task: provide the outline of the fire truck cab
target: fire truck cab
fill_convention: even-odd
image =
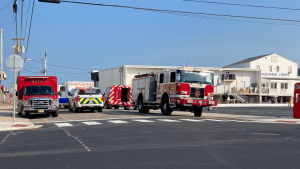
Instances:
[[[132,97],[134,106],[138,106],[139,112],[144,113],[149,112],[149,109],[161,109],[162,114],[166,115],[170,115],[174,109],[184,111],[188,110],[194,113],[195,117],[200,117],[202,114],[202,108],[205,107],[209,110],[211,109],[211,106],[216,106],[217,104],[213,99],[214,88],[213,83],[214,73],[205,69],[200,69],[189,67],[180,68],[171,70],[165,70],[157,73],[153,72],[149,74],[137,75],[133,81],[132,86],[133,93]]]

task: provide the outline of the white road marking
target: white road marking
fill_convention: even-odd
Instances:
[[[269,133],[254,133],[252,134],[263,135],[279,135],[281,134]]]
[[[134,120],[132,121],[143,122],[153,122],[155,121],[141,119],[137,119],[139,120]]]
[[[57,125],[59,127],[72,126],[74,126],[72,124],[68,123],[55,123],[55,125]]]
[[[83,146],[87,151],[91,151],[89,148],[76,137],[71,135],[65,128],[59,128],[61,129],[69,136],[73,138]]]
[[[81,122],[87,125],[100,125],[102,123],[95,122],[91,121],[93,122]]]
[[[116,123],[129,123],[127,121],[117,120],[112,120],[107,122]]]
[[[203,120],[214,121],[227,122],[229,121],[223,120],[211,119],[205,119]]]
[[[165,119],[156,119],[160,121],[171,122],[182,122],[178,120]]]
[[[192,119],[178,119],[184,121],[197,122],[206,122],[204,120],[200,120]]]

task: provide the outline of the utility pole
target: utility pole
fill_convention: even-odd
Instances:
[[[44,74],[46,77],[47,69],[47,50],[45,48],[45,67]]]
[[[1,63],[1,68],[0,83],[0,87],[1,85],[2,80],[4,80],[4,78],[3,75],[4,77],[3,70],[3,29],[2,28],[0,29],[1,33],[1,61],[0,59]]]
[[[43,59],[42,57],[42,67],[41,76],[45,76],[43,74],[44,72]]]

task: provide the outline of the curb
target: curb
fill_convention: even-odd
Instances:
[[[32,129],[36,129],[41,127],[44,125],[34,125],[31,121],[29,125],[27,124],[29,123],[19,123],[21,122],[13,124],[11,123],[12,124],[8,125],[8,127],[0,127],[0,131],[4,131],[17,130],[23,130]]]

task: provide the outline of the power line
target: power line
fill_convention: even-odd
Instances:
[[[70,69],[83,70],[93,70],[91,69],[84,69],[71,67],[61,66],[50,64],[47,63],[47,67],[48,65],[62,68]],[[42,63],[42,62],[35,60],[30,60],[32,61],[40,63]],[[101,69],[96,69],[99,70]]]
[[[149,11],[160,12],[167,12],[174,13],[189,14],[200,15],[213,16],[224,17],[237,18],[252,19],[261,20],[276,21],[294,23],[300,23],[300,20],[281,19],[275,18],[254,17],[248,16],[231,15],[223,14],[203,13],[195,12],[184,11],[168,10],[158,9],[148,8],[144,8],[128,6],[117,5],[107,4],[100,4],[83,2],[67,1],[63,0],[60,2],[65,2],[72,3],[89,5],[106,6],[110,7],[125,8],[132,9]]]
[[[49,70],[51,71],[47,70],[47,72],[59,73],[66,74],[88,74],[86,73],[77,73],[71,72],[73,73],[69,72],[59,72],[53,71]],[[33,67],[27,63],[24,63],[28,65],[26,66],[29,66],[31,68],[40,70],[40,68]],[[38,73],[40,73],[39,71]],[[47,65],[48,65],[48,64],[47,63]],[[90,70],[90,69],[89,68],[89,70]]]
[[[206,1],[198,0],[182,0],[185,1],[190,1],[194,2],[207,3],[214,4],[227,5],[238,6],[253,7],[263,8],[274,9],[289,10],[300,10],[300,9],[294,8],[288,8],[276,7],[266,6],[254,5],[238,4],[231,3],[219,2]]]
[[[25,37],[25,36],[27,28],[27,25],[28,21],[27,23],[29,11],[31,2],[31,0],[29,2],[27,13],[26,24],[24,34],[24,39]]]
[[[31,29],[32,19],[33,15],[34,7],[35,0],[33,0],[33,3],[31,17],[30,24],[28,36],[26,49],[25,53],[25,57],[24,62],[26,61],[27,54],[29,41]]]
[[[24,4],[24,0],[22,0],[21,5],[21,25],[20,34],[20,38],[22,38],[22,29],[23,15],[23,10]]]
[[[15,1],[13,0],[11,2],[4,7],[0,9],[0,11],[1,11],[7,7],[13,2]]]

